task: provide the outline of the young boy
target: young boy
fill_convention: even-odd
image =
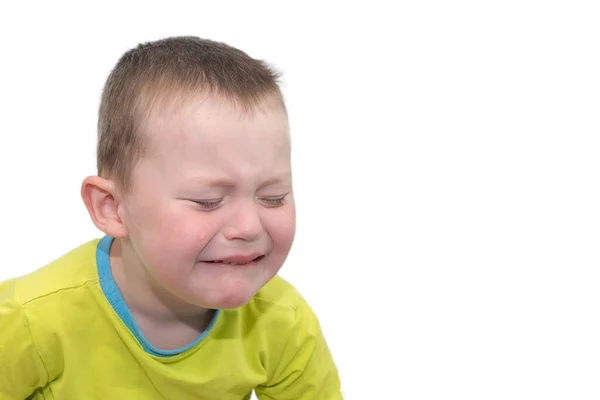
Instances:
[[[98,175],[84,179],[81,194],[93,222],[106,236],[83,245],[32,274],[0,283],[0,399],[219,399],[249,399],[254,389],[259,399],[341,399],[339,376],[313,311],[291,285],[276,275],[290,251],[295,231],[295,213],[290,162],[290,143],[286,110],[275,73],[264,64],[227,45],[192,37],[175,37],[140,45],[124,54],[105,83],[99,114]]]

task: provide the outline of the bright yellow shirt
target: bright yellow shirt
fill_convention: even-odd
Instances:
[[[177,400],[198,399],[235,400],[249,399],[253,389],[259,399],[295,400],[312,399],[342,399],[337,371],[315,315],[300,294],[282,278],[276,277],[261,289],[249,303],[237,309],[218,311],[209,328],[196,342],[178,352],[163,352],[150,346],[136,329],[135,322],[128,320],[126,305],[119,303],[120,295],[106,265],[110,240],[106,237],[85,244],[50,264],[28,275],[0,283],[0,400],[46,399],[69,400],[89,399],[132,400],[172,399]]]

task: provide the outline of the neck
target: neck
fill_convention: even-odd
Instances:
[[[215,311],[211,309],[202,308],[185,302],[158,285],[138,259],[130,244],[124,239],[115,239],[110,250],[110,261],[112,274],[125,302],[136,319],[140,318],[153,323],[164,325],[184,324],[201,331],[205,329],[211,321]]]

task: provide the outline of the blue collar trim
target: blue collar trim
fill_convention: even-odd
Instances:
[[[107,235],[101,239],[97,247],[96,255],[96,259],[101,288],[105,296],[117,314],[130,330],[147,353],[161,357],[167,357],[174,356],[188,350],[198,344],[208,334],[215,324],[220,314],[221,310],[217,310],[211,322],[205,331],[193,342],[188,345],[178,349],[172,350],[162,350],[155,347],[145,338],[134,319],[132,314],[125,302],[111,272],[110,261],[110,248],[115,238]]]

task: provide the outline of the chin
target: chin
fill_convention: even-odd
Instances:
[[[243,306],[252,300],[260,288],[255,286],[247,284],[227,285],[217,292],[215,292],[210,300],[210,302],[214,309],[234,309]]]
[[[225,310],[230,309],[235,309],[243,306],[249,302],[252,298],[251,296],[250,298],[238,299],[228,299],[217,304],[216,305],[215,309],[221,309]]]
[[[248,303],[254,296],[255,292],[253,293],[231,293],[227,294],[223,293],[221,297],[212,302],[211,302],[215,306],[211,308],[218,309],[233,309],[241,307]]]

